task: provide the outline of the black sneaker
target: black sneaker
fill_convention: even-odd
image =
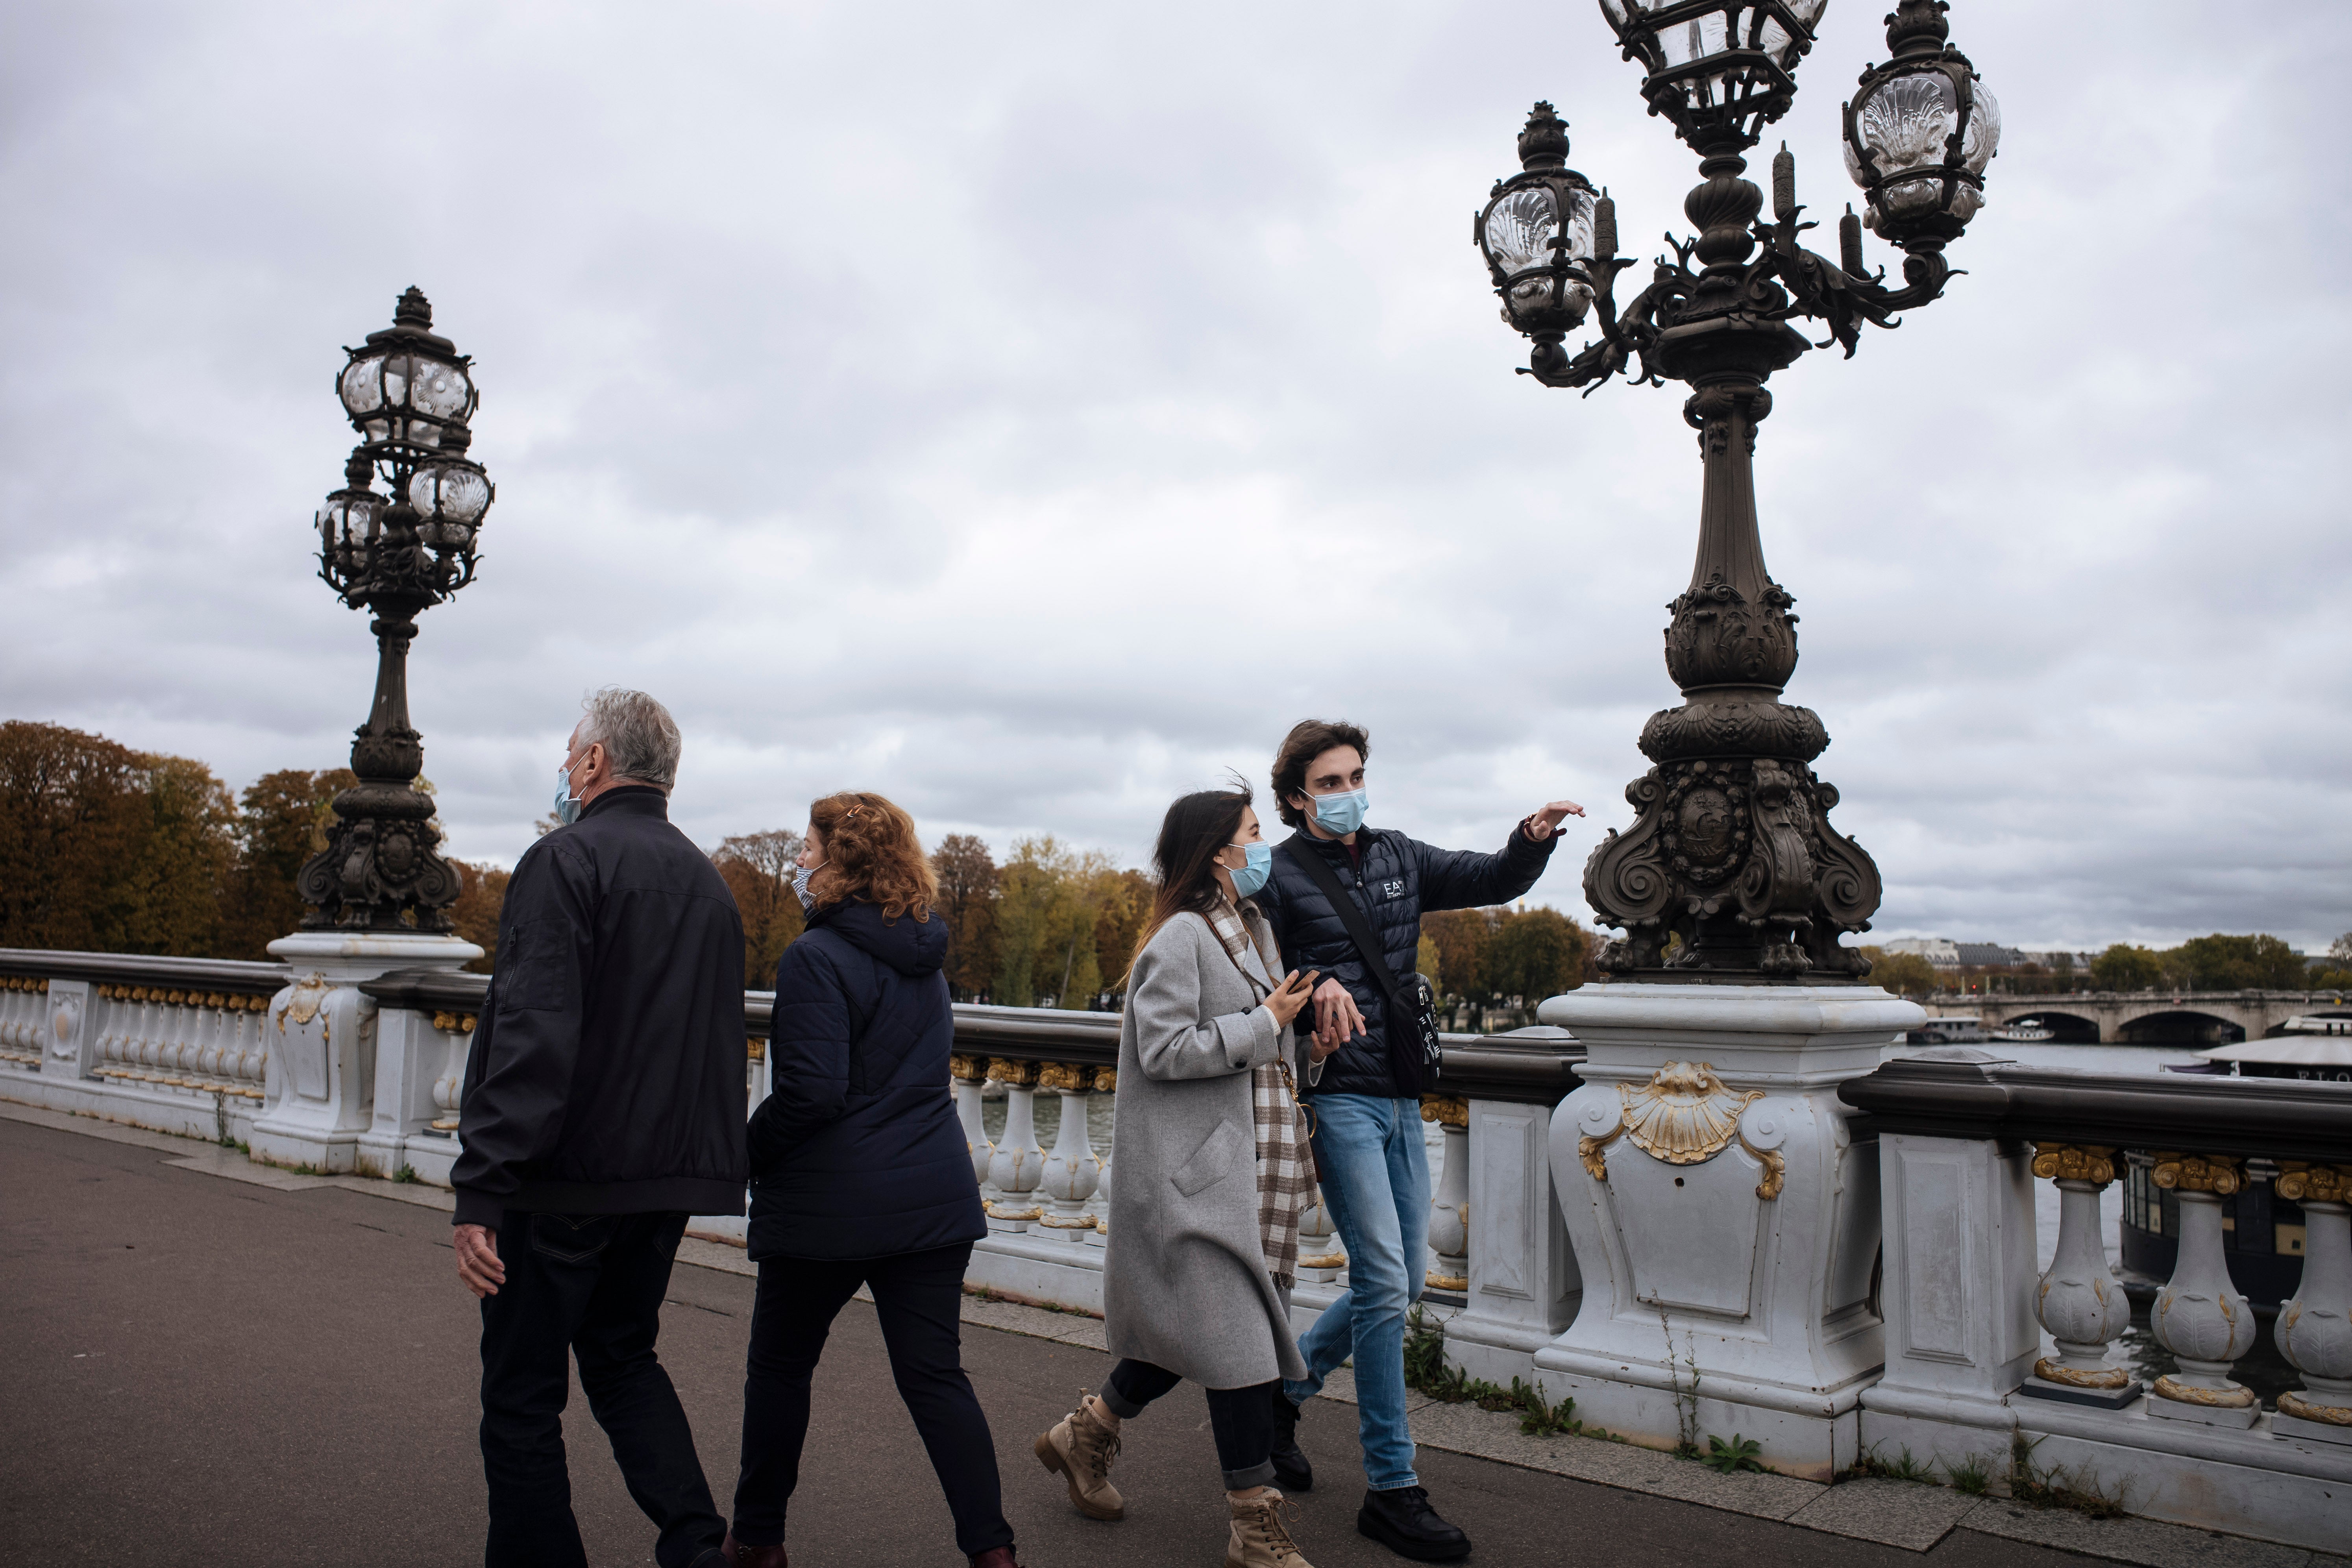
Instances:
[[[1270,1457],[1275,1471],[1276,1486],[1286,1494],[1311,1492],[1313,1479],[1310,1461],[1295,1440],[1300,1411],[1282,1392],[1280,1383],[1276,1383],[1271,1392],[1275,1436]]]
[[[1390,1489],[1368,1489],[1357,1521],[1359,1532],[1406,1558],[1424,1562],[1454,1562],[1468,1556],[1473,1546],[1465,1533],[1439,1516],[1428,1503],[1426,1488],[1415,1485]]]

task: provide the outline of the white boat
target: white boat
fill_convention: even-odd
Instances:
[[[1988,1038],[1979,1017],[1967,1016],[1932,1016],[1906,1032],[1904,1042],[1908,1045],[1937,1045],[1982,1042]]]
[[[2047,1043],[2055,1039],[2055,1030],[2035,1024],[2021,1022],[1993,1028],[1987,1033],[1990,1040],[2011,1043]]]
[[[2295,1079],[2305,1080],[2352,1082],[2352,1034],[2300,1030],[2286,1035],[2197,1052],[2219,1072],[2234,1071],[2238,1076]],[[2297,1022],[2316,1022],[2343,1026],[2352,1019],[2291,1019],[2286,1026],[2292,1030]]]

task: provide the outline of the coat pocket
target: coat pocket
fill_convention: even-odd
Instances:
[[[611,1215],[572,1215],[540,1212],[530,1216],[532,1251],[559,1263],[577,1265],[595,1258],[612,1240],[617,1218]]]
[[[580,989],[571,929],[566,922],[553,919],[518,922],[508,934],[499,960],[506,972],[499,990],[500,1003],[511,1011],[560,1010],[577,1005]]]
[[[1245,1167],[1252,1152],[1249,1137],[1230,1121],[1222,1121],[1170,1179],[1181,1194],[1192,1198],[1209,1185]]]

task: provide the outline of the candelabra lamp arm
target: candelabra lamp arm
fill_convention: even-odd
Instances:
[[[1798,244],[1801,234],[1820,225],[1801,220],[1804,207],[1794,199],[1794,160],[1785,146],[1773,161],[1774,223],[1757,222],[1753,232],[1763,250],[1758,266],[1786,287],[1790,301],[1783,314],[1822,321],[1832,335],[1815,347],[1841,344],[1849,359],[1856,351],[1863,322],[1891,331],[1902,312],[1927,305],[1940,297],[1950,278],[1963,274],[1950,267],[1943,254],[1945,242],[1941,237],[1916,237],[1905,241],[1904,288],[1889,289],[1881,281],[1885,274],[1869,272],[1862,252],[1862,220],[1849,209],[1840,221],[1841,266]]]
[[[1596,308],[1602,336],[1570,358],[1555,343],[1537,342],[1528,366],[1519,368],[1518,374],[1530,375],[1549,387],[1583,387],[1587,396],[1615,376],[1636,355],[1642,360],[1638,371],[1628,372],[1626,379],[1638,384],[1663,384],[1663,379],[1650,365],[1650,353],[1658,335],[1654,319],[1662,302],[1678,296],[1688,288],[1688,276],[1662,266],[1657,279],[1620,312],[1612,297],[1615,277],[1633,263],[1630,258],[1611,258],[1595,262]]]

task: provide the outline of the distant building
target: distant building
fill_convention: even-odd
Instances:
[[[1960,951],[1958,945],[1945,939],[1898,939],[1883,944],[1883,951],[1891,953],[1906,953],[1920,956],[1932,965],[1940,968],[1957,968],[1961,964]]]
[[[2028,962],[2026,955],[2019,950],[1992,942],[1962,942],[1956,944],[1958,964],[1965,968],[1994,969],[2017,968]]]

